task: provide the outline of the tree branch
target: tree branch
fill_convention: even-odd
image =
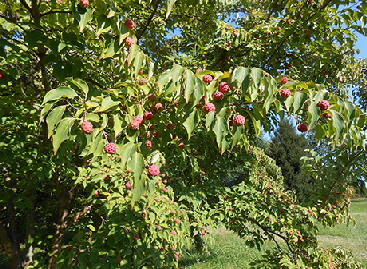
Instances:
[[[160,0],[156,0],[153,11],[152,12],[145,25],[141,31],[136,35],[138,42],[139,40],[143,35],[152,21],[153,18],[159,6],[160,2]]]
[[[61,13],[72,14],[72,11],[56,10],[51,10],[53,11],[49,11],[42,14],[39,16],[42,17],[50,14]]]

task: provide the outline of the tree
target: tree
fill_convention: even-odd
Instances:
[[[269,148],[266,152],[269,156],[275,160],[277,165],[281,168],[284,179],[285,189],[295,191],[298,200],[303,201],[308,197],[314,187],[313,185],[314,181],[302,168],[302,157],[309,155],[306,151],[311,149],[307,139],[301,134],[297,133],[293,123],[289,119],[285,119],[280,123],[278,128],[275,132],[269,144]]]
[[[251,145],[263,128],[269,129],[273,118],[292,114],[302,123],[315,130],[317,139],[328,136],[335,145],[347,141],[351,148],[364,146],[365,118],[361,110],[352,103],[330,91],[332,84],[322,85],[297,79],[307,78],[318,69],[295,68],[284,76],[277,76],[277,70],[289,59],[278,54],[284,43],[291,50],[298,49],[306,64],[312,65],[311,55],[320,55],[320,64],[324,62],[325,53],[320,48],[329,47],[335,59],[350,60],[350,53],[342,53],[353,46],[353,33],[337,27],[330,33],[339,35],[339,46],[333,47],[321,35],[322,29],[339,21],[359,29],[364,29],[353,23],[353,18],[335,16],[344,11],[356,16],[362,13],[349,8],[342,11],[329,3],[307,9],[299,16],[301,2],[285,4],[284,9],[267,1],[260,11],[257,3],[237,1],[95,1],[21,1],[6,1],[0,8],[1,56],[1,142],[2,183],[0,240],[13,268],[68,268],[72,267],[111,268],[176,268],[181,252],[191,239],[199,246],[206,226],[223,223],[247,239],[249,246],[260,246],[264,241],[278,236],[287,241],[273,261],[298,267],[351,263],[336,254],[333,258],[319,248],[315,236],[315,218],[326,225],[334,225],[347,211],[350,194],[349,188],[330,179],[331,190],[338,185],[339,196],[329,197],[327,192],[316,197],[322,204],[293,205],[295,197],[283,189],[279,169],[262,152]],[[308,45],[288,40],[289,36],[312,18],[315,36]],[[278,16],[301,17],[267,40],[251,38],[253,28],[254,35],[263,34],[267,25],[272,33],[278,32]],[[239,29],[235,31],[218,12],[233,15],[239,6],[248,10],[248,16],[238,21]],[[223,179],[240,164],[244,166],[239,182],[227,188]],[[233,50],[239,52],[229,66],[224,60]],[[233,39],[236,46],[228,52],[225,38]],[[340,204],[333,214],[323,212],[336,202]],[[316,105],[325,100],[332,105],[325,111]],[[280,94],[279,88],[287,88],[292,95],[285,97]],[[26,256],[19,250],[24,243]],[[337,73],[330,72],[330,81]],[[224,39],[215,38],[222,32]],[[331,117],[323,117],[323,113],[330,113]],[[246,228],[249,222],[255,229]]]

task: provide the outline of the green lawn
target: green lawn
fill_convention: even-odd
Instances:
[[[180,264],[183,268],[192,269],[214,269],[251,268],[249,263],[261,255],[262,253],[254,249],[249,248],[244,244],[244,240],[238,237],[238,236],[223,229],[213,232],[212,238],[208,244],[208,253],[200,255],[194,251],[187,251],[183,256]],[[356,221],[356,226],[351,225],[341,224],[332,228],[320,228],[320,235],[318,235],[321,245],[328,247],[335,247],[339,246],[352,252],[355,257],[367,268],[367,199],[352,200],[351,209],[351,215]],[[274,246],[270,243],[265,246],[265,249],[269,249]]]

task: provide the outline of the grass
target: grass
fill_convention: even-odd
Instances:
[[[251,268],[249,263],[260,257],[264,253],[266,249],[271,249],[274,245],[270,243],[265,245],[265,249],[261,252],[256,249],[249,248],[244,244],[244,240],[238,237],[238,236],[223,229],[220,229],[214,232],[212,240],[208,244],[208,254],[200,254],[193,251],[189,251],[185,253],[180,261],[180,266],[186,269],[220,269],[224,268],[228,269],[239,268],[244,269]],[[351,206],[351,215],[356,221],[356,225],[350,224],[341,224],[331,228],[320,227],[318,238],[322,246],[332,248],[339,246],[347,250],[351,251],[355,258],[359,261],[367,268],[367,198],[362,199],[353,200]]]
[[[340,246],[345,249],[351,251],[356,258],[367,268],[367,198],[362,199],[353,200],[351,206],[351,216],[355,219],[356,223],[354,227],[353,223],[348,225],[343,223],[334,227],[320,227],[320,235],[317,236],[322,246],[329,247],[333,247]]]

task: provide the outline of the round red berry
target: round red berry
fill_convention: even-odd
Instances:
[[[92,133],[94,129],[92,123],[88,121],[84,122],[83,122],[81,126],[83,132],[87,134],[91,134]]]
[[[104,148],[105,152],[111,154],[112,154],[116,153],[116,149],[117,149],[116,145],[112,142],[108,143]]]
[[[290,96],[291,95],[291,91],[288,89],[282,89],[280,90],[280,94],[282,97],[286,97],[285,98]]]
[[[158,176],[160,173],[159,167],[156,165],[151,165],[150,167],[149,165],[148,172],[150,176]]]
[[[163,106],[162,105],[161,103],[157,103],[154,105],[154,109],[157,111],[161,110]]]
[[[218,86],[218,90],[223,93],[225,93],[229,91],[230,87],[228,83],[224,82],[220,82],[220,84]]]
[[[131,37],[127,37],[124,42],[127,47],[131,47],[134,43],[134,41]]]
[[[204,106],[205,112],[208,113],[212,111],[215,111],[216,109],[214,104],[212,103],[206,103]]]
[[[204,75],[202,78],[202,79],[205,83],[209,83],[212,82],[213,78],[212,76],[207,74],[208,75]]]
[[[148,149],[153,149],[154,148],[154,144],[153,141],[149,140],[147,140],[145,144]]]
[[[332,115],[328,113],[323,113],[322,116],[326,118],[332,118]]]
[[[308,130],[308,125],[301,123],[303,124],[298,124],[297,129],[299,130],[297,131],[303,132],[307,132]]]
[[[88,7],[90,3],[89,4],[89,0],[79,0],[79,6],[83,8],[87,8]]]
[[[140,124],[142,124],[144,120],[145,119],[141,116],[138,115],[134,117],[136,121]]]
[[[154,102],[156,100],[156,96],[154,94],[150,94],[148,95],[148,99],[150,102]]]
[[[128,29],[132,29],[136,26],[134,22],[130,19],[127,19],[124,24],[126,25]]]
[[[150,120],[151,120],[153,116],[153,113],[149,111],[145,111],[143,117],[145,118],[143,119]]]
[[[167,124],[167,128],[170,130],[173,130],[175,128],[173,124]]]
[[[139,129],[140,125],[139,121],[135,120],[134,120],[130,122],[129,125],[131,129],[135,130]]]
[[[286,77],[282,77],[280,81],[282,83],[280,84],[285,84],[290,80]]]
[[[245,123],[245,117],[241,115],[238,115],[233,118],[233,122],[238,126],[246,124]]]
[[[214,93],[214,98],[213,96],[214,100],[218,100],[218,101],[223,99],[224,95],[222,92],[219,91]]]
[[[320,109],[321,111],[326,110],[328,109],[330,105],[328,101],[326,100],[321,100],[316,104]]]

